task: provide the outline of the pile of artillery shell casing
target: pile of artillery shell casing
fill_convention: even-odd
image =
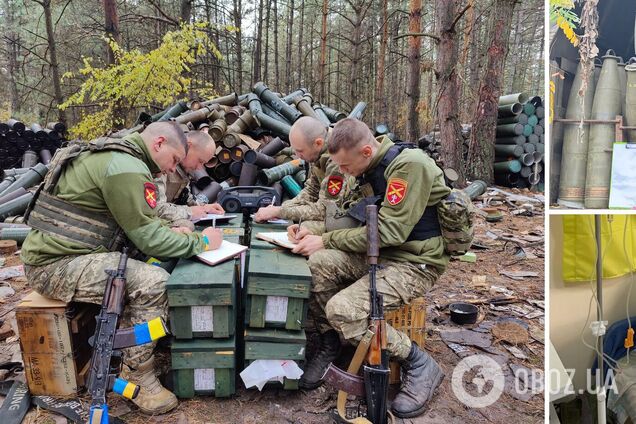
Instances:
[[[152,115],[142,112],[135,127],[115,134],[121,136],[134,131],[140,131],[151,122],[173,120],[191,130],[206,130],[216,143],[216,156],[205,166],[205,170],[192,175],[191,191],[204,203],[214,202],[221,190],[234,186],[264,186],[275,187],[280,194],[277,198],[277,204],[285,197],[292,198],[300,192],[307,176],[307,163],[296,158],[288,142],[291,125],[302,116],[314,117],[327,126],[347,117],[362,119],[367,103],[359,102],[348,115],[320,103],[305,89],[301,88],[286,95],[271,91],[263,82],[257,82],[251,92],[239,95],[235,93],[204,101],[179,102],[163,111]]]
[[[531,98],[525,93],[516,93],[499,97],[498,116],[495,144],[495,161],[494,165],[495,183],[504,186],[522,188],[536,188],[540,191],[544,190],[544,175],[543,168],[545,149],[544,139],[545,127],[545,111],[542,98],[537,96]]]
[[[451,186],[458,180],[459,176],[457,172],[453,168],[449,168],[445,166],[441,153],[442,152],[441,133],[438,126],[433,131],[421,137],[418,141],[417,145],[428,154],[444,172],[444,174],[447,184]],[[462,147],[462,153],[465,161],[467,158],[472,126],[469,124],[462,124],[461,127],[460,139],[458,140]]]
[[[30,127],[15,119],[11,119],[5,122],[0,122],[0,239],[12,239],[22,244],[30,228],[22,223],[22,215],[33,197],[33,189],[41,182],[48,171],[48,165],[54,152],[65,142],[66,126],[61,122],[47,124],[45,128],[34,122]]]
[[[29,126],[15,119],[10,119],[5,122],[0,122],[0,169],[24,168],[28,168],[33,166],[40,162],[46,164],[50,161],[52,155],[62,144],[65,141],[66,127],[62,122],[56,122],[48,123],[44,128],[35,122]]]
[[[590,122],[563,123],[562,139],[562,150],[558,202],[562,206],[573,208],[607,208],[609,204],[609,193],[612,163],[613,143],[620,142],[636,143],[636,130],[617,130],[617,118],[623,116],[623,126],[636,126],[636,58],[631,58],[627,64],[610,49],[602,58],[602,65],[597,63],[593,77],[588,78],[587,84],[583,88],[581,64],[577,69],[568,98],[565,119],[573,121],[593,120]],[[555,132],[556,136],[561,137],[561,132]],[[561,140],[553,140],[553,143],[560,143]]]

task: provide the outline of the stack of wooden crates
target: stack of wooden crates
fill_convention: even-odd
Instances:
[[[241,261],[237,258],[212,267],[194,259],[181,259],[173,271],[167,283],[170,329],[173,336],[171,352],[174,392],[179,398],[191,398],[197,395],[213,395],[217,397],[227,397],[235,393],[235,379],[237,364],[236,317],[240,312],[239,305],[241,281]],[[238,216],[225,225],[217,225],[224,230],[224,240],[242,244],[244,235],[243,216]]]
[[[286,231],[286,225],[261,225],[253,223],[251,227],[251,237],[245,295],[245,304],[244,363],[246,367],[255,360],[263,359],[280,360],[293,360],[303,369],[306,349],[306,337],[303,325],[307,312],[307,302],[310,295],[311,275],[305,258],[291,253],[285,249],[279,248],[256,238],[257,232]],[[290,390],[298,389],[298,380],[284,379],[283,388]]]

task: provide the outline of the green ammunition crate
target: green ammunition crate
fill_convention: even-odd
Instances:
[[[253,328],[276,327],[282,327],[288,330],[300,330],[307,313],[307,300],[310,296],[311,274],[304,257],[290,253],[285,249],[276,249],[252,248],[250,254],[248,270],[246,312],[246,324]]]
[[[306,336],[304,330],[296,331],[290,331],[279,329],[273,329],[269,328],[261,329],[247,328],[245,331],[245,368],[253,361],[260,359],[285,360],[294,360],[302,370],[304,365],[306,346]],[[283,384],[283,388],[287,390],[298,390],[298,380],[289,380],[285,378]],[[272,384],[276,385],[279,383],[273,382],[267,384]]]
[[[206,337],[221,338],[227,338],[234,334],[236,324],[235,320],[237,291],[240,280],[239,260],[230,260],[214,266],[207,265],[195,259],[181,259],[166,284],[169,305],[171,333],[178,339],[186,339]]]
[[[244,240],[245,232],[245,225],[243,221],[243,215],[239,213],[236,217],[223,224],[219,222],[217,223],[217,227],[223,229],[224,237],[225,240],[231,241],[236,243],[243,244]],[[196,229],[200,231],[207,227],[212,226],[207,224],[204,225],[195,224]]]
[[[235,393],[235,379],[236,375],[235,354],[235,339],[231,338],[219,340],[207,339],[200,339],[187,341],[173,340],[171,348],[172,375],[175,395],[181,398],[191,398],[197,395],[213,395],[217,397],[227,397]]]

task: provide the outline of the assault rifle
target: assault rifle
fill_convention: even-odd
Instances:
[[[127,248],[123,249],[117,269],[106,271],[109,276],[106,284],[104,296],[100,312],[96,318],[96,327],[95,334],[89,341],[93,348],[88,381],[88,391],[91,397],[89,424],[109,424],[108,406],[106,402],[106,394],[110,390],[129,399],[134,399],[139,392],[139,386],[117,377],[121,366],[121,349],[151,342],[167,334],[167,330],[163,321],[160,317],[133,327],[119,330],[117,328],[123,312],[126,287]]]

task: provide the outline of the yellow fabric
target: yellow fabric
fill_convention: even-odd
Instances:
[[[135,384],[128,382],[125,387],[124,392],[123,390],[122,396],[128,399],[133,399],[134,392],[136,387],[137,387]]]
[[[588,282],[597,278],[595,270],[597,255],[596,249],[594,215],[564,215],[563,220],[563,245],[562,260],[563,266],[562,273],[565,282]],[[636,270],[633,268],[635,260],[634,255],[636,251],[636,215],[609,215],[613,221],[608,223],[608,215],[601,215],[601,246],[603,258],[603,278],[613,278],[628,274]],[[628,256],[625,255],[625,248]]]
[[[148,322],[149,333],[152,340],[156,340],[166,335],[165,327],[161,318],[158,317],[154,319],[149,321]]]

